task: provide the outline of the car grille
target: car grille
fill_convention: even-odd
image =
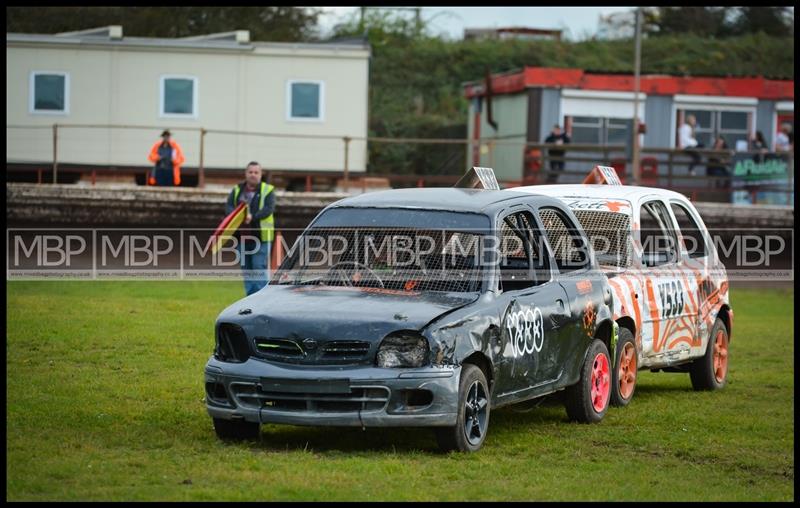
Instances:
[[[257,337],[255,340],[256,347],[258,352],[267,357],[279,360],[290,359],[299,359],[304,357],[305,353],[298,343],[294,341],[286,339],[272,338],[267,339]]]
[[[323,342],[311,348],[303,344],[303,339],[271,338],[256,337],[254,341],[256,350],[261,358],[280,362],[310,364],[341,364],[362,363],[368,361],[371,343],[366,341],[338,340]]]
[[[326,343],[321,354],[324,359],[357,360],[361,359],[369,353],[370,343],[362,341],[335,341]]]
[[[218,328],[216,333],[217,337],[215,351],[215,356],[222,361],[240,363],[247,361],[251,354],[246,335],[243,329],[238,325],[227,323],[221,323]]]
[[[390,393],[387,387],[352,387],[350,393],[304,393],[263,391],[260,385],[253,383],[241,383],[237,382],[230,385],[232,393],[238,404],[245,407],[267,411],[307,413],[342,413],[376,411],[384,409],[388,402]]]

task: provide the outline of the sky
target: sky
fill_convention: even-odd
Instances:
[[[449,39],[462,39],[464,28],[491,28],[507,26],[520,26],[550,29],[562,29],[566,38],[577,40],[589,37],[597,31],[599,16],[632,9],[632,7],[591,7],[587,6],[575,7],[461,7],[448,6],[444,7],[422,7],[422,18],[429,22],[431,30],[434,34],[446,34]],[[359,10],[359,7],[322,7],[323,12],[318,21],[323,34],[329,33],[333,26]],[[406,13],[409,18],[413,18],[413,12]]]

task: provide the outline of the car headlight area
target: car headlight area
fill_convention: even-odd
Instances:
[[[401,331],[390,334],[383,339],[378,349],[376,357],[376,366],[386,368],[397,368],[420,367],[427,364],[429,355],[429,346],[428,341],[425,337],[418,333],[413,331]]]

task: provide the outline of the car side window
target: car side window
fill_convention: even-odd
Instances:
[[[561,274],[587,268],[590,260],[588,247],[582,234],[570,218],[559,209],[551,207],[541,207],[539,211],[539,216],[547,236],[557,266]]]
[[[680,230],[684,245],[690,258],[699,258],[707,256],[708,252],[705,242],[703,232],[688,209],[682,205],[672,202],[671,207],[677,221],[678,226]]]
[[[532,215],[528,212],[518,212],[507,215],[501,222],[499,242],[500,262],[500,290],[505,291],[511,291],[529,288],[549,281],[550,275],[548,257],[542,249],[542,243],[539,239],[538,231],[533,226]]]
[[[666,208],[660,200],[654,200],[642,204],[640,212],[640,237],[643,250],[642,261],[645,266],[657,266],[677,262],[678,258],[677,240]]]

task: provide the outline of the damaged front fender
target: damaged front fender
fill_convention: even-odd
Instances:
[[[421,332],[430,340],[431,354],[431,361],[432,365],[449,366],[458,366],[468,357],[477,352],[483,354],[490,363],[494,364],[501,347],[501,327],[497,312],[487,310],[493,308],[495,299],[493,293],[487,292],[477,301],[430,323]]]

